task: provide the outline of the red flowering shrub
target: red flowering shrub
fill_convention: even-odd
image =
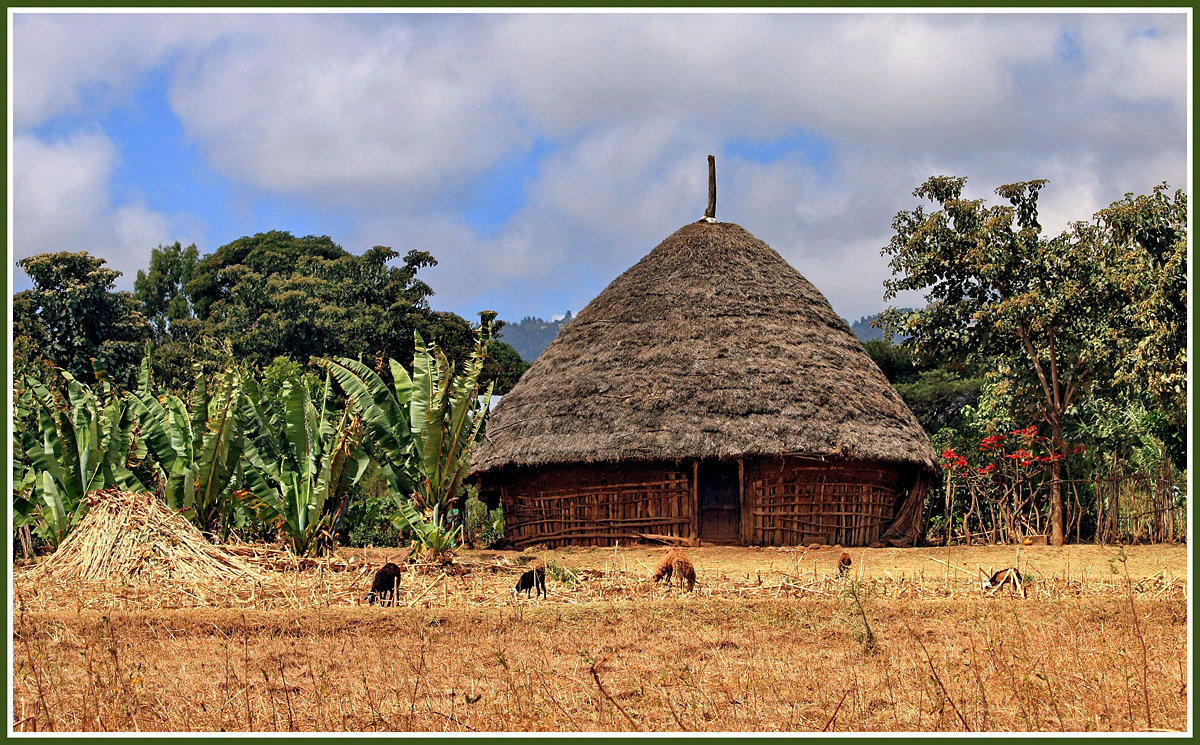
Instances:
[[[979,448],[980,452],[986,452],[1000,448],[1005,438],[1004,434],[997,434],[986,437],[981,440]]]

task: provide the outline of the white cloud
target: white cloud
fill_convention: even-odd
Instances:
[[[1139,16],[1097,15],[1080,19],[1078,31],[1088,69],[1085,86],[1096,94],[1136,102],[1158,99],[1172,101],[1180,107],[1184,103],[1180,93],[1185,90],[1187,75],[1187,34],[1180,15],[1143,15]]]
[[[137,269],[147,267],[151,250],[158,245],[175,241],[194,242],[202,237],[197,228],[180,219],[158,213],[137,202],[113,204],[110,193],[111,178],[117,157],[112,142],[100,132],[84,132],[59,141],[45,142],[32,135],[16,135],[12,146],[13,168],[13,261],[42,252],[83,251],[105,258],[109,266],[124,273],[117,283],[124,288],[131,288]]]
[[[194,52],[219,37],[223,30],[238,26],[237,18],[214,15],[128,14],[52,14],[15,11],[13,21],[13,121],[17,130],[38,125],[60,114],[90,114],[128,99],[145,73],[177,52]]]
[[[633,118],[662,115],[700,122],[734,136],[771,137],[788,133],[800,119],[828,131],[878,132],[977,119],[981,109],[998,106],[1009,93],[1007,65],[1031,58],[1048,58],[1053,52],[1054,32],[1029,23],[1021,25],[1021,44],[1014,44],[1006,31],[1016,24],[996,15],[983,22],[973,17],[902,15],[610,15],[518,15],[497,26],[497,61],[508,69],[518,93],[540,125],[561,134]]]
[[[275,193],[292,193],[394,210],[398,191],[409,202],[435,203],[442,190],[488,168],[497,157],[528,144],[529,138],[502,100],[502,85],[478,38],[488,24],[424,23],[418,29],[394,22],[377,23],[335,16],[289,16],[270,29],[214,50],[188,65],[175,79],[171,99],[189,134],[205,146],[217,167],[229,175]]]

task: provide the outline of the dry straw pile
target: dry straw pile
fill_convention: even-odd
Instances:
[[[172,581],[206,586],[226,585],[238,579],[262,580],[261,573],[219,546],[211,544],[198,529],[151,494],[110,490],[90,494],[88,513],[52,556],[29,572],[29,579],[68,582],[96,582],[133,584]]]

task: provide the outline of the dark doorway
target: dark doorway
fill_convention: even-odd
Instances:
[[[700,537],[703,541],[715,543],[737,543],[740,537],[740,519],[739,476],[737,462],[712,461],[699,463],[697,476],[698,516]]]

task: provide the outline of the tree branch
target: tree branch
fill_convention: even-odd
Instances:
[[[1031,341],[1027,330],[1024,326],[1020,326],[1017,331],[1018,336],[1023,343],[1030,357],[1036,373],[1041,384],[1049,411],[1047,412],[1053,417],[1052,422],[1058,419],[1058,412],[1054,407],[1054,398],[1051,392],[1050,387]]]

